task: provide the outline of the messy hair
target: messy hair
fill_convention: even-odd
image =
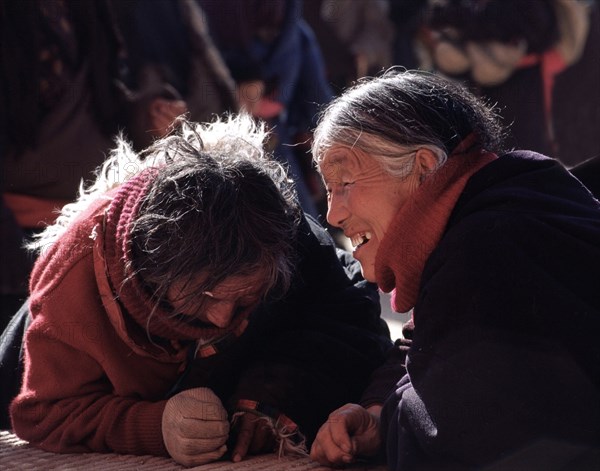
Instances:
[[[209,124],[199,124],[180,119],[174,132],[137,154],[125,140],[121,139],[97,174],[95,182],[88,188],[82,188],[78,201],[64,207],[56,223],[47,229],[33,245],[39,247],[46,246],[60,236],[70,221],[95,199],[105,197],[108,190],[121,184],[148,168],[156,168],[156,175],[143,198],[129,230],[132,256],[127,270],[139,278],[159,302],[164,300],[168,289],[174,281],[190,282],[199,272],[210,275],[200,290],[208,290],[229,276],[254,274],[259,270],[266,275],[266,292],[286,291],[291,279],[294,255],[293,244],[300,213],[293,184],[283,167],[266,153],[263,145],[267,135],[264,126],[245,114],[217,120]]]
[[[458,83],[435,74],[421,71],[408,71],[392,68],[379,77],[364,79],[331,103],[325,110],[315,131],[312,150],[314,160],[318,165],[327,149],[334,145],[340,145],[361,150],[379,161],[385,170],[395,176],[403,177],[411,172],[414,161],[414,150],[425,147],[431,150],[438,159],[438,166],[443,165],[454,148],[469,134],[475,134],[480,147],[493,152],[500,151],[504,132],[494,110]]]

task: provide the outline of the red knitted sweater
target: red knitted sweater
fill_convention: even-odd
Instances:
[[[146,185],[143,175],[135,178],[103,198],[99,199],[73,221],[63,236],[46,252],[41,255],[34,268],[30,284],[30,309],[33,319],[25,339],[25,373],[21,392],[13,402],[10,409],[14,430],[18,436],[41,448],[55,452],[110,451],[133,454],[168,455],[162,440],[161,422],[166,395],[185,366],[187,349],[182,346],[183,340],[212,337],[227,333],[216,329],[182,328],[164,322],[150,323],[150,332],[170,341],[159,346],[149,341],[144,320],[150,303],[136,283],[127,283],[116,300],[115,289],[128,276],[124,261],[129,257],[128,229]]]

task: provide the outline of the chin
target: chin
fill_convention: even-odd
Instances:
[[[361,272],[364,279],[370,282],[376,283],[377,280],[376,280],[373,267],[369,267],[367,270],[361,263]]]

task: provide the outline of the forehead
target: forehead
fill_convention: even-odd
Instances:
[[[343,146],[333,146],[324,153],[323,158],[319,164],[319,168],[325,180],[335,180],[345,175],[356,175],[372,171],[380,167],[379,163],[372,157],[360,149]]]
[[[215,286],[211,291],[216,294],[233,295],[245,295],[245,294],[262,292],[265,288],[266,274],[260,271],[251,275],[235,275],[227,278]]]
[[[216,297],[239,297],[251,294],[262,294],[266,289],[266,273],[262,271],[258,271],[254,274],[250,275],[233,275],[225,279],[210,289],[210,294]],[[189,280],[174,282],[171,288],[172,292],[184,297],[194,295],[203,290],[206,283],[209,279],[211,275],[201,274]]]

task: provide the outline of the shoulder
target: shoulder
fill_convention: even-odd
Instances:
[[[494,270],[496,266],[510,264],[514,266],[535,262],[544,266],[556,265],[558,260],[552,261],[551,257],[558,257],[562,266],[581,264],[579,268],[587,267],[591,270],[594,263],[600,270],[600,209],[590,204],[580,204],[576,201],[550,195],[523,195],[516,189],[512,192],[507,191],[503,196],[482,196],[471,201],[468,208],[455,215],[433,254],[444,260],[454,259],[471,267],[480,266],[487,271]],[[482,266],[483,262],[496,265]]]
[[[427,262],[421,280],[421,295],[428,297],[427,306],[435,305],[434,311],[450,309],[456,316],[461,311],[488,315],[487,323],[497,315],[498,319],[505,319],[514,315],[521,324],[532,314],[544,312],[547,318],[559,319],[566,312],[600,310],[600,297],[596,286],[600,271],[600,211],[580,207],[569,200],[565,203],[550,196],[547,201],[541,202],[535,198],[507,193],[504,198],[486,199],[483,204],[471,200],[469,209],[456,216]]]
[[[600,212],[600,204],[591,196],[589,192],[560,162],[537,153],[529,151],[513,151],[500,156],[471,177],[464,189],[451,215],[448,226],[449,227],[475,213],[487,212],[498,217],[502,215],[508,218],[521,218],[527,215],[532,219],[553,218],[558,215],[566,219],[579,217],[598,220]]]
[[[600,266],[600,205],[580,182],[558,161],[530,151],[513,151],[501,156],[478,172],[469,180],[453,211],[441,240],[428,262],[423,277],[428,278],[444,267],[467,284],[477,285],[494,274],[497,282],[507,282],[538,271],[545,280],[552,273],[562,281],[567,273],[573,279],[599,272]]]
[[[91,276],[93,276],[92,256],[97,237],[101,237],[102,223],[105,208],[110,204],[109,199],[99,199],[72,221],[56,241],[49,243],[47,247],[43,247],[33,269],[30,284],[31,295],[46,295],[57,287],[67,277],[73,277],[72,272],[78,272],[73,281],[82,276],[81,271],[89,271]],[[89,265],[89,269],[83,268]]]

